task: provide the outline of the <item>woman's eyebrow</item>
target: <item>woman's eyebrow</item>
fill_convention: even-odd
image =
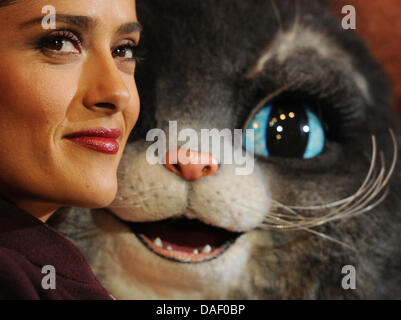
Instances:
[[[132,22],[121,25],[117,30],[117,34],[119,35],[123,35],[135,32],[141,32],[143,29],[142,25],[138,22]]]
[[[63,14],[56,14],[55,16],[56,20],[55,20],[57,24],[57,22],[61,22],[85,29],[89,29],[95,27],[98,22],[97,21],[97,20],[90,17],[84,16],[75,15]],[[45,17],[48,18],[52,16],[39,16],[41,17],[34,18],[21,24],[20,27],[23,28],[38,24],[41,24],[43,20]]]
[[[56,23],[61,22],[66,24],[73,25],[79,28],[87,30],[95,28],[99,23],[99,19],[94,18],[86,16],[75,15],[65,14],[56,14],[55,18]],[[135,22],[131,22],[121,25],[117,30],[117,34],[126,34],[136,32],[142,32],[143,28],[140,23],[133,21]],[[20,27],[23,28],[42,23],[44,16],[41,16],[36,18],[32,19],[21,24]]]

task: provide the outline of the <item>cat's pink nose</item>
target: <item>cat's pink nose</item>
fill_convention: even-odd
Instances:
[[[188,181],[195,181],[207,176],[213,175],[217,173],[219,169],[219,165],[217,160],[210,154],[198,152],[199,151],[183,150],[179,149],[167,153],[166,158],[166,162],[165,166],[167,169],[180,176],[184,179]]]

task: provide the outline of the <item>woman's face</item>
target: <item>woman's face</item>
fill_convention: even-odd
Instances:
[[[48,0],[18,0],[15,4],[0,8],[0,194],[35,215],[42,216],[44,211],[54,210],[60,206],[103,207],[112,201],[117,190],[116,172],[129,134],[137,120],[139,112],[139,99],[134,78],[135,62],[135,47],[139,40],[140,26],[137,22],[135,0],[52,0],[51,4],[56,11],[56,29],[46,29],[42,26],[42,19],[47,15],[41,10],[49,4]],[[45,18],[43,25],[51,27],[51,20]]]

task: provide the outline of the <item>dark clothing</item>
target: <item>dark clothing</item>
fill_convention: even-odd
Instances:
[[[40,299],[59,300],[63,299],[76,300],[90,300],[95,299],[110,300],[110,296],[95,277],[87,261],[80,251],[69,241],[51,227],[7,201],[0,199],[0,299],[24,299],[35,300]],[[55,270],[55,289],[43,289],[42,281],[45,276],[44,287],[50,283],[51,271],[47,270],[42,271],[43,266],[53,266]]]

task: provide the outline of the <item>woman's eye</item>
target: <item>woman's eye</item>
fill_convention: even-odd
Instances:
[[[59,34],[52,35],[44,40],[41,45],[42,49],[52,52],[58,52],[64,54],[78,54],[81,52],[80,47],[80,40],[74,35],[67,32],[65,33],[63,32]]]
[[[123,45],[125,46],[121,46],[113,50],[113,56],[116,57],[130,60],[134,60],[135,58],[135,46],[131,45]]]
[[[273,103],[261,109],[253,118],[248,128],[254,130],[254,136],[247,134],[244,138],[244,147],[249,151],[258,155],[268,157],[284,157],[310,159],[316,157],[323,152],[325,141],[325,133],[321,122],[317,116],[306,106],[301,108],[291,103],[277,105]]]

